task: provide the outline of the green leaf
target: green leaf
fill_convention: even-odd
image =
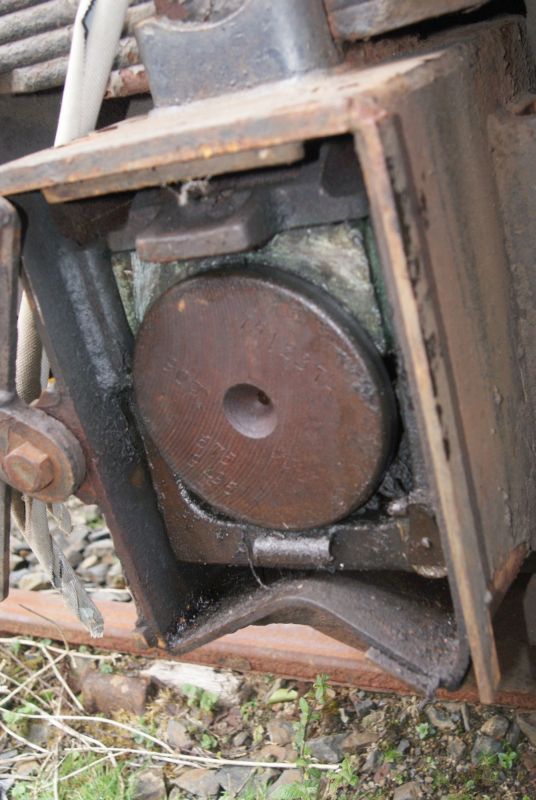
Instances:
[[[270,696],[268,700],[268,704],[271,705],[282,703],[294,702],[298,697],[298,692],[293,689],[279,688],[273,692]]]
[[[208,712],[210,712],[214,709],[217,704],[218,700],[218,696],[215,694],[205,690],[201,692],[199,703],[201,710]]]

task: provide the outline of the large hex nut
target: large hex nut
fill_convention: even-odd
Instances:
[[[54,480],[54,471],[51,458],[44,452],[27,441],[8,453],[4,460],[3,465],[5,473],[10,485],[22,492],[33,493],[42,490]]]

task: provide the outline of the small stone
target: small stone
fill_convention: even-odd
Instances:
[[[230,707],[240,706],[244,698],[244,688],[243,680],[230,672],[218,671],[210,667],[162,660],[154,662],[140,673],[150,678],[157,683],[180,692],[183,686],[187,684],[210,692],[218,697],[218,702],[221,706]]]
[[[536,752],[531,751],[527,751],[521,754],[521,760],[524,766],[531,775],[536,775]]]
[[[358,721],[375,709],[376,709],[376,704],[368,698],[363,700],[354,700],[353,702],[354,708]]]
[[[510,747],[514,748],[518,745],[521,735],[521,731],[516,721],[513,721],[506,737],[507,742]]]
[[[432,705],[428,705],[425,710],[425,715],[432,726],[441,731],[451,731],[455,729],[455,724],[447,713],[441,709]]]
[[[275,718],[267,724],[267,731],[271,742],[275,744],[284,746],[291,743],[294,738],[294,729],[292,723]]]
[[[11,571],[9,577],[9,584],[11,588],[18,588],[20,584],[21,579],[25,576],[30,574],[30,568],[21,568],[15,571]]]
[[[147,704],[154,693],[154,686],[149,679],[142,676],[128,676],[120,674],[103,673],[99,670],[92,670],[85,676],[82,686],[82,701],[86,710],[91,713],[99,712],[107,714],[116,711],[124,710],[139,716],[143,715]]]
[[[464,731],[469,732],[471,728],[469,709],[467,705],[464,701],[460,706],[460,710],[463,724],[464,726]]]
[[[131,794],[132,800],[166,800],[167,794],[164,778],[163,768],[149,768],[141,771],[134,775]]]
[[[132,599],[130,592],[128,590],[110,589],[99,589],[91,593],[92,599],[97,602],[101,601],[106,602],[130,602]]]
[[[47,721],[35,720],[30,720],[28,727],[27,736],[26,738],[32,743],[41,747],[46,747],[51,731],[51,726]]]
[[[449,742],[447,746],[447,753],[450,758],[457,763],[461,761],[464,756],[466,752],[467,748],[463,740],[458,737],[453,737]]]
[[[341,746],[342,752],[350,754],[358,752],[377,742],[380,735],[372,731],[353,731],[343,739]]]
[[[38,591],[51,588],[50,582],[44,572],[37,570],[32,570],[22,576],[18,582],[19,588],[24,591]]]
[[[303,778],[300,770],[288,769],[290,770],[284,770],[279,777],[271,786],[268,792],[268,797],[276,799],[280,794],[284,788],[296,783],[303,783]]]
[[[99,508],[96,504],[89,504],[82,506],[81,510],[83,519],[87,523],[93,523],[98,521],[101,519],[102,515]]]
[[[87,525],[83,524],[78,524],[73,526],[68,536],[68,541],[73,545],[77,545],[82,551],[91,529]]]
[[[89,533],[88,532],[87,538],[89,542],[93,542],[108,538],[110,537],[110,531],[105,527],[95,529],[88,529]]]
[[[235,734],[232,739],[232,743],[234,747],[240,748],[244,746],[248,741],[251,737],[248,730],[242,730]]]
[[[532,745],[536,746],[536,712],[531,712],[526,714],[518,714],[516,718],[516,722],[523,734],[528,738]]]
[[[175,780],[175,784],[181,789],[204,800],[211,797],[218,795],[220,788],[220,784],[216,771],[203,768],[188,768],[181,773]]]
[[[391,766],[387,763],[383,763],[375,772],[373,778],[374,783],[380,786],[384,786],[391,773]]]
[[[69,535],[68,537],[62,532],[58,530],[53,532],[53,537],[55,542],[71,566],[75,568],[80,564],[83,559],[83,542],[76,538]]]
[[[78,570],[81,574],[87,570],[98,564],[98,559],[96,555],[91,555],[84,558],[80,564]]]
[[[26,563],[24,559],[20,556],[12,553],[10,556],[10,571],[14,571],[20,568],[22,569]]]
[[[169,745],[179,750],[191,749],[194,743],[188,731],[186,724],[180,720],[169,719],[166,731],[166,740]]]
[[[364,772],[373,772],[380,766],[382,759],[382,754],[379,749],[375,748],[369,752],[363,765],[362,770]]]
[[[25,551],[28,551],[28,546],[26,542],[21,539],[17,537],[15,531],[19,532],[18,529],[14,528],[11,533],[10,538],[10,548],[11,552],[23,556]]]
[[[38,761],[31,760],[27,761],[20,762],[15,766],[14,770],[19,777],[29,777],[35,774],[39,771],[40,766]]]
[[[313,758],[322,763],[339,763],[343,758],[342,742],[347,738],[345,734],[337,734],[335,735],[320,737],[313,739],[309,739],[307,743]]]
[[[122,566],[118,558],[116,558],[108,569],[106,576],[106,586],[117,589],[125,589],[126,583]]]
[[[366,715],[362,720],[362,726],[365,728],[373,728],[379,726],[383,722],[384,718],[384,712],[380,710],[376,710]]]
[[[250,755],[255,760],[265,762],[280,762],[295,761],[296,754],[293,747],[285,747],[273,744],[268,744],[263,746],[260,750],[256,751]]]
[[[495,754],[501,751],[501,743],[495,739],[479,733],[476,738],[471,754],[471,760],[474,765],[478,765],[483,756]]]
[[[75,693],[78,694],[82,691],[82,687],[88,673],[95,670],[95,663],[90,659],[85,658],[75,653],[71,653],[69,657],[69,663],[68,684]]]
[[[107,564],[100,563],[88,569],[81,570],[81,574],[83,574],[83,577],[97,584],[103,584],[105,580],[107,571]]]
[[[99,558],[101,558],[111,552],[114,548],[112,540],[110,536],[91,542],[87,545],[84,551],[85,556],[89,557],[93,555]]]
[[[422,795],[419,785],[416,782],[412,781],[396,788],[393,795],[393,800],[418,800]]]
[[[396,748],[401,754],[405,754],[409,750],[411,746],[409,741],[405,739],[402,739],[399,743]]]
[[[228,792],[231,797],[235,797],[239,795],[255,772],[255,768],[247,767],[237,767],[229,766],[221,769],[215,774],[218,779],[221,787],[224,791]]]
[[[480,729],[480,733],[498,741],[502,741],[506,735],[510,724],[508,719],[500,715],[494,715],[483,724]]]

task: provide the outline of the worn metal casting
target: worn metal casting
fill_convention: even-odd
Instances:
[[[181,105],[216,95],[300,75],[309,71],[333,66],[340,62],[341,55],[331,36],[323,0],[270,0],[244,0],[225,4],[223,16],[213,15],[206,21],[191,20],[187,22],[162,16],[147,19],[137,26],[136,33],[142,61],[148,73],[151,94],[156,106]]]
[[[351,138],[343,138],[308,147],[307,158],[290,167],[219,177],[184,188],[179,186],[163,189],[159,197],[148,203],[145,214],[154,216],[144,229],[143,207],[134,208],[132,224],[120,237],[121,247],[135,247],[140,259],[151,262],[163,263],[251,250],[265,243],[277,233],[288,229],[332,223],[364,217],[368,207],[366,194]]]

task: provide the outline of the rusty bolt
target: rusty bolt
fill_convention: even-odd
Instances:
[[[54,471],[52,462],[47,454],[29,442],[25,442],[7,454],[2,465],[8,481],[12,486],[20,491],[30,493],[38,492],[50,484],[54,478]]]

